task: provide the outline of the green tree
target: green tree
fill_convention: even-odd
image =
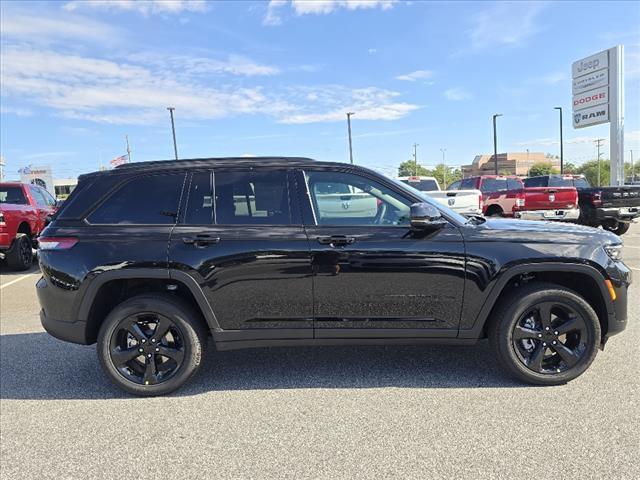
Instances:
[[[550,162],[538,162],[533,164],[529,170],[529,176],[533,177],[538,176],[554,174],[560,172],[554,168]]]
[[[454,169],[453,167],[447,166],[443,164],[438,164],[434,169],[428,170],[429,172],[427,175],[435,178],[442,189],[446,189],[447,186],[456,181],[462,179],[462,173],[460,169]],[[445,180],[445,171],[446,173],[446,183]]]
[[[574,164],[570,162],[568,162],[564,164],[563,169],[564,173],[570,174],[574,174],[578,173],[579,167]]]
[[[428,169],[418,163],[417,166],[415,160],[408,160],[401,163],[398,168],[398,176],[402,177],[407,176],[412,176],[416,175],[421,176],[431,176]]]
[[[592,186],[605,186],[610,184],[610,160],[601,160],[599,163],[596,159],[583,163],[577,170],[577,173],[583,174]],[[598,170],[600,170],[600,181],[598,184]]]

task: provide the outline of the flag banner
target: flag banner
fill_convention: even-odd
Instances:
[[[122,155],[111,160],[110,162],[111,166],[115,167],[119,165],[125,164],[127,159],[127,155]]]

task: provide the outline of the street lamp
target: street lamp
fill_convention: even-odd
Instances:
[[[347,112],[346,115],[347,115],[348,127],[349,152],[350,158],[350,163],[353,164],[352,142],[351,123],[351,119],[350,121],[351,116],[355,114],[354,112]]]
[[[553,108],[559,111],[559,119],[560,141],[560,173],[563,174],[563,168],[564,164],[563,159],[563,130],[562,111],[562,107],[555,107]]]
[[[417,146],[419,146],[419,144],[415,143],[413,144],[414,150],[414,172],[415,176],[418,176],[418,171],[417,152]]]
[[[447,185],[446,177],[447,173],[447,170],[445,162],[445,156],[446,148],[440,148],[440,150],[442,153],[443,174],[443,185],[445,189]]]
[[[498,172],[498,164],[497,143],[496,122],[497,117],[499,117],[503,115],[501,114],[494,114],[493,117],[493,128],[494,150],[495,173],[496,177],[499,173]]]
[[[167,107],[167,110],[169,110],[171,119],[172,130],[174,147],[175,159],[178,160],[178,156],[176,138],[174,121],[174,117],[173,112],[176,109],[173,107]]]

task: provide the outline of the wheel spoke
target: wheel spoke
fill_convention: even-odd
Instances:
[[[570,368],[577,364],[580,359],[580,355],[566,346],[560,342],[555,345],[550,345],[551,349],[558,353],[558,354],[567,365]]]
[[[164,318],[160,317],[157,320],[156,326],[152,336],[152,339],[156,340],[156,342],[160,342],[167,333],[172,325],[170,321]]]
[[[170,347],[160,346],[159,345],[157,354],[173,359],[176,363],[180,364],[184,357],[184,350]]]
[[[582,321],[576,315],[572,315],[562,323],[562,324],[555,328],[555,331],[558,331],[557,335],[563,335],[575,330],[584,331],[584,325]]]
[[[527,362],[527,366],[533,370],[537,372],[542,372],[542,362],[544,358],[544,354],[546,350],[546,346],[544,348],[540,342],[533,353],[532,353]]]
[[[128,349],[113,348],[111,351],[111,357],[115,365],[119,366],[125,364],[135,358],[141,354],[137,347],[127,348]]]
[[[517,340],[528,339],[538,339],[541,332],[536,330],[517,325],[514,330],[513,335],[513,339],[517,341]]]
[[[538,307],[539,318],[543,328],[547,329],[546,328],[551,326],[551,319],[552,315],[551,311],[553,304],[548,302],[544,302],[546,303],[541,303]]]
[[[127,329],[135,338],[140,344],[143,339],[146,341],[147,337],[140,327],[136,321],[133,321],[129,327]]]
[[[157,365],[156,367],[155,355],[150,355],[152,356],[146,358],[146,363],[144,376],[143,381],[144,385],[156,384]]]

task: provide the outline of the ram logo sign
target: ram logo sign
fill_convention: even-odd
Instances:
[[[574,128],[581,128],[608,122],[609,120],[609,108],[607,104],[593,107],[578,111],[573,116],[573,122]]]

